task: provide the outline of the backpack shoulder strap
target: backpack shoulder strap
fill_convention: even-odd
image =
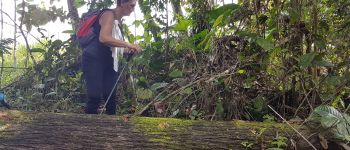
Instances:
[[[124,37],[124,32],[122,22],[121,20],[117,21],[119,22],[118,26],[121,32],[123,40],[125,40]],[[112,11],[112,12],[114,16],[115,19],[117,15],[115,11],[112,10],[114,9],[103,9],[100,14],[98,20],[100,18],[102,14],[106,11]]]
[[[101,16],[102,16],[104,12],[108,11],[112,11],[114,18],[116,18],[116,13],[117,12],[113,11],[113,9],[102,9],[100,12],[99,16],[98,14],[98,20],[99,20]]]

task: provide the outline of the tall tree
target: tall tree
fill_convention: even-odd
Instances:
[[[183,13],[181,9],[181,1],[177,0],[170,0],[171,6],[172,4],[172,8],[174,12],[174,14],[176,14],[182,16],[183,16]]]
[[[17,36],[16,38],[17,34],[17,27],[15,24],[14,29],[14,37],[13,50],[13,54],[12,52],[13,58],[13,67],[17,67],[16,51],[17,43],[16,45],[17,41]],[[16,1],[18,0],[14,0],[14,18],[17,18],[17,11],[16,13],[17,9],[17,5]],[[13,20],[16,21],[16,20],[17,19]]]
[[[75,0],[67,0],[68,9],[69,11],[68,15],[72,22],[72,26],[74,31],[78,28],[79,24],[79,16],[78,12],[77,7],[75,4]]]
[[[0,15],[1,19],[1,27],[0,40],[4,39],[3,38],[3,27],[4,23],[3,18],[3,11],[1,11]],[[0,87],[1,89],[2,81],[3,68],[4,60],[3,55],[1,54],[2,63],[1,61],[0,79]],[[0,9],[2,10],[3,8],[3,2],[4,1],[0,0]]]

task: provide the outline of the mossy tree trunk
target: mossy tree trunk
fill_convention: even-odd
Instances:
[[[266,149],[272,147],[277,147],[271,143],[277,135],[292,139],[297,142],[298,149],[310,149],[310,147],[298,138],[285,125],[276,123],[270,124],[256,123],[252,123],[240,121],[230,122],[218,122],[196,121],[162,118],[148,118],[138,117],[129,119],[121,117],[101,115],[58,114],[47,113],[49,114],[29,114],[28,117],[16,117],[19,118],[30,118],[17,124],[3,124],[0,139],[0,149],[236,149]],[[285,143],[290,145],[290,140],[286,140]]]

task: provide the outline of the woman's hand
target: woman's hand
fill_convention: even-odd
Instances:
[[[139,45],[135,44],[133,44],[129,43],[127,47],[127,49],[130,49],[126,51],[132,51],[134,53],[139,53],[143,51],[143,50]]]

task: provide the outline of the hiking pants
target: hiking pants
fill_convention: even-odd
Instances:
[[[112,56],[107,57],[103,58],[98,58],[89,54],[90,53],[83,52],[82,61],[82,67],[84,78],[86,83],[88,100],[86,104],[85,113],[92,114],[97,114],[97,110],[99,106],[101,99],[106,101],[117,79],[118,73],[114,71],[113,66],[113,60]],[[106,109],[106,113],[111,115],[116,114],[116,88],[112,94],[107,104]]]

